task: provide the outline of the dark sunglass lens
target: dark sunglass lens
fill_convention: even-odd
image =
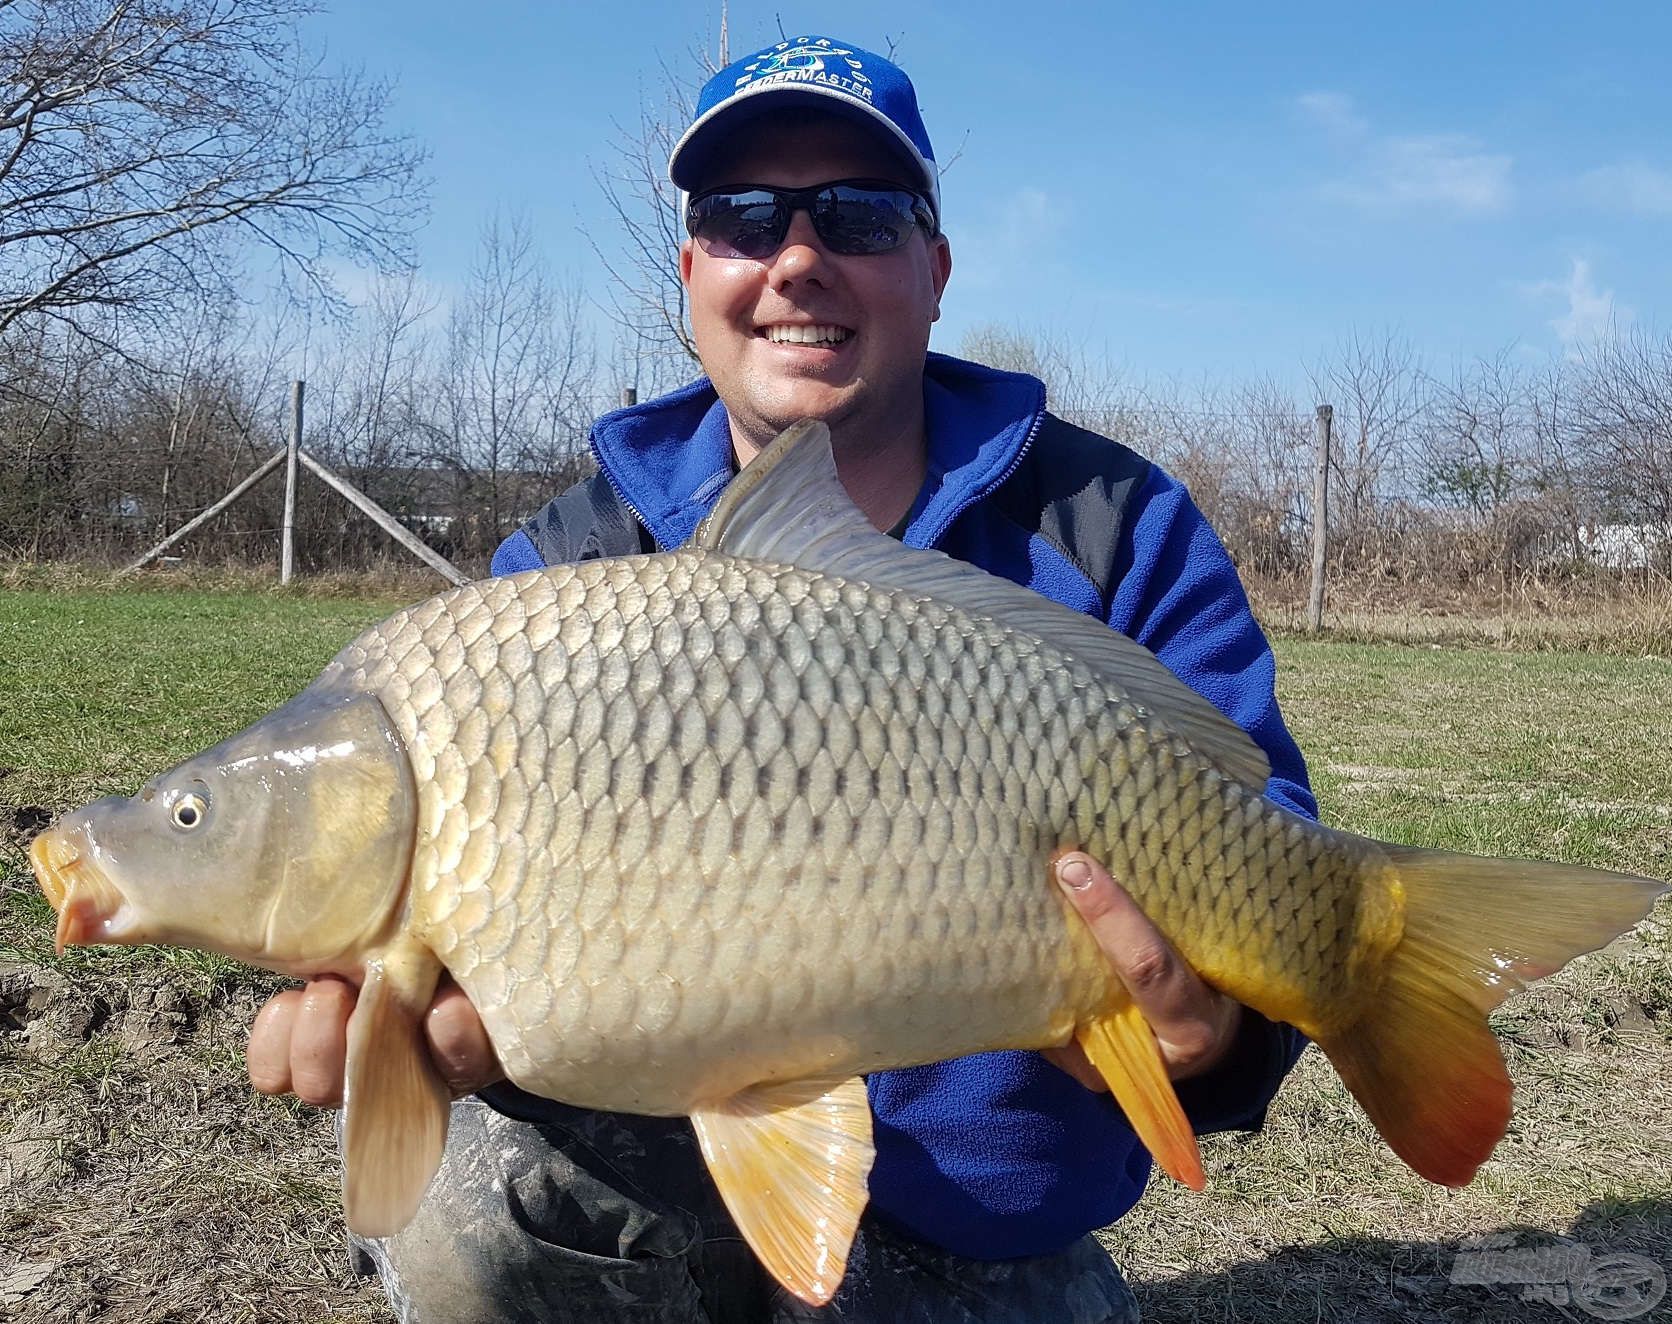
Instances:
[[[826,192],[819,197],[817,215],[819,234],[835,252],[850,255],[880,254],[897,248],[906,241],[915,222],[910,195],[892,191],[869,190],[840,187]]]
[[[692,205],[690,227],[692,235],[709,255],[717,257],[758,259],[774,252],[781,242],[786,228],[776,199],[758,194],[715,195],[699,200]]]

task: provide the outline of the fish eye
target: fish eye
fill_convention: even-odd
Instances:
[[[188,792],[175,802],[171,811],[171,820],[176,827],[189,832],[201,825],[207,814],[207,802],[204,797],[194,792]]]

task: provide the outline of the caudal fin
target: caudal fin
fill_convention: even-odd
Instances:
[[[1355,1025],[1318,1042],[1391,1148],[1422,1177],[1450,1186],[1466,1185],[1504,1134],[1510,1115],[1511,1084],[1486,1014],[1528,982],[1554,972],[1574,957],[1599,948],[1643,918],[1665,885],[1630,875],[1542,862],[1485,858],[1384,844],[1392,876],[1405,893],[1405,928],[1376,1003]]]

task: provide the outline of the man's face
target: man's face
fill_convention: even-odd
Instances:
[[[842,256],[824,248],[806,211],[797,211],[779,251],[762,259],[713,257],[688,238],[681,247],[681,271],[689,296],[693,332],[703,367],[714,383],[739,435],[760,445],[800,418],[815,417],[852,436],[862,429],[880,442],[921,409],[923,360],[952,262],[947,242],[918,228],[901,248],[879,255]],[[905,171],[871,133],[842,119],[820,116],[788,128],[757,121],[742,134],[737,148],[716,158],[701,187],[740,184],[802,187],[855,177],[905,182]],[[838,327],[837,343],[785,343],[772,339],[773,327]]]

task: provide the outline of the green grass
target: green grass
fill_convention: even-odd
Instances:
[[[364,626],[390,613],[399,603],[309,599],[256,593],[181,592],[164,594],[0,590],[0,766],[8,769],[0,792],[10,804],[28,803],[26,796],[48,797],[84,780],[96,792],[131,789],[156,769],[213,743],[298,691]]]
[[[1324,819],[1332,823],[1389,840],[1492,854],[1560,857],[1572,862],[1665,876],[1672,871],[1672,797],[1668,797],[1666,751],[1672,742],[1672,660],[1614,655],[1288,641],[1278,644],[1281,706],[1306,755]]]
[[[261,591],[132,592],[79,584],[68,588],[0,588],[0,951],[37,959],[50,953],[51,913],[29,881],[17,835],[8,832],[19,809],[37,808],[53,814],[109,793],[131,793],[153,774],[233,733],[303,688],[345,643],[402,604],[388,600],[325,599]],[[137,955],[73,951],[64,958],[72,970],[90,960],[107,966],[112,957],[167,962],[184,980],[215,981],[230,964],[202,953],[145,951]]]

